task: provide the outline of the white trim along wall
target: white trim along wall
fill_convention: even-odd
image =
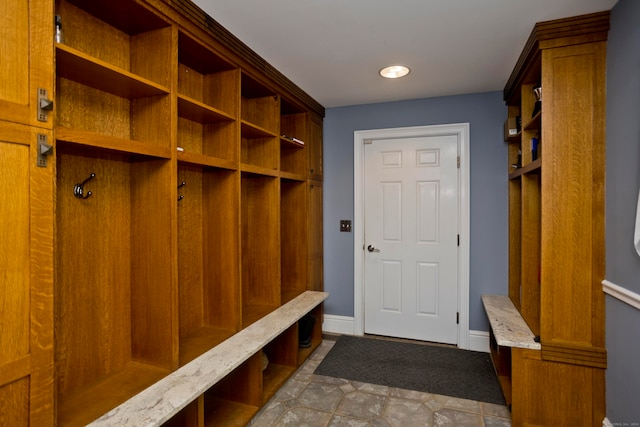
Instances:
[[[613,283],[605,279],[601,282],[603,286],[603,291],[607,294],[639,310],[640,310],[640,295],[634,292]],[[612,423],[605,417],[603,421],[603,427],[614,427]]]
[[[345,335],[356,335],[355,330],[355,319],[351,317],[325,314],[322,329],[323,333]],[[469,344],[468,349],[474,351],[489,352],[489,332],[469,330],[467,340]]]
[[[603,291],[607,294],[623,302],[624,302],[637,309],[640,310],[640,295],[634,292],[613,283],[605,279],[602,282],[603,287]]]

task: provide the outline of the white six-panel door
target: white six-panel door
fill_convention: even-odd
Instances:
[[[459,232],[458,203],[458,139],[456,135],[438,135],[406,138],[367,140],[364,149],[364,333],[456,344],[458,331],[456,319],[458,310],[458,236]]]

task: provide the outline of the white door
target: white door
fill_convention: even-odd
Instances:
[[[404,138],[369,140],[364,145],[364,333],[455,344],[457,343],[459,198],[458,193],[458,139],[455,134]]]

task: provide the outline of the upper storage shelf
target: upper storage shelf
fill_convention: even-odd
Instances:
[[[56,7],[56,15],[60,16],[64,30],[64,42],[56,45],[56,137],[67,142],[128,153],[170,158],[170,96],[172,60],[172,28],[151,11],[134,1],[94,2],[77,0],[67,1],[61,0]]]
[[[84,0],[60,1],[56,12],[61,18],[64,31],[64,44],[92,58],[99,60],[93,62],[110,64],[114,70],[124,70],[165,87],[170,87],[171,72],[171,29],[168,23],[135,1],[99,2]]]
[[[180,116],[199,123],[204,124],[233,120],[237,117],[239,101],[239,71],[231,64],[204,46],[180,31],[178,39],[179,70],[178,75],[178,107]]]
[[[126,70],[119,68],[99,59],[89,56],[78,50],[68,46],[59,44],[56,48],[56,64],[58,76],[120,97],[133,99],[159,95],[165,95],[169,93],[169,89],[154,82],[136,75]]]

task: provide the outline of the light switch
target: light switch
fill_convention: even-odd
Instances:
[[[351,220],[340,220],[340,232],[351,232]]]

